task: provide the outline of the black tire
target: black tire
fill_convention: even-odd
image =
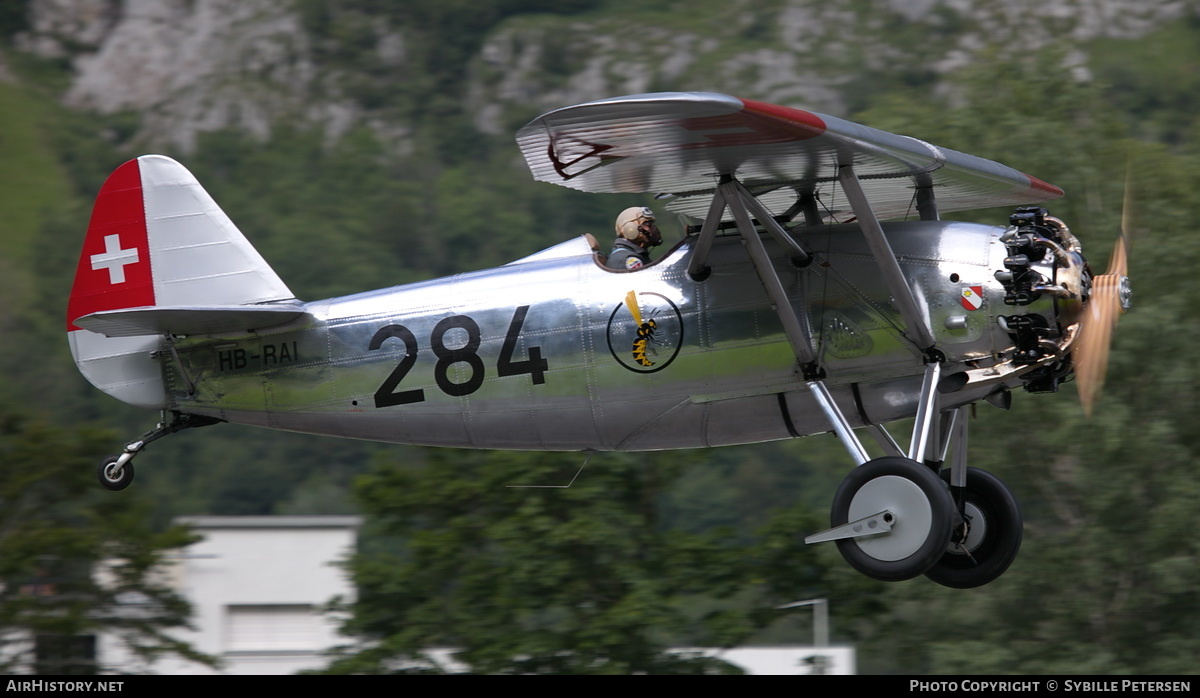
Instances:
[[[112,491],[119,491],[128,487],[134,479],[134,470],[132,461],[126,462],[118,471],[114,467],[119,460],[119,456],[110,456],[101,461],[98,467],[98,480],[103,487]]]
[[[844,479],[834,497],[830,521],[834,527],[887,510],[894,514],[891,531],[878,535],[836,540],[839,551],[849,564],[864,575],[882,581],[901,581],[922,575],[942,558],[950,538],[955,508],[947,487],[930,468],[906,458],[890,456],[872,460],[857,467]]]
[[[960,499],[970,526],[970,533],[963,543],[951,543],[939,561],[925,573],[928,578],[944,586],[963,589],[981,586],[993,581],[1006,571],[1017,556],[1022,540],[1023,522],[1018,502],[1000,479],[988,472],[977,468],[968,468],[965,487],[961,491],[951,488],[952,498]],[[950,471],[944,469],[941,478],[949,483]]]

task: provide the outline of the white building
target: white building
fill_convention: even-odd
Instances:
[[[204,538],[184,550],[170,572],[177,590],[193,605],[193,631],[173,633],[202,653],[217,657],[221,664],[217,669],[171,657],[154,664],[150,669],[157,674],[291,674],[304,669],[322,668],[329,662],[322,652],[347,640],[337,634],[337,621],[323,610],[336,597],[352,600],[354,592],[346,572],[336,564],[354,551],[360,516],[197,516],[178,519]],[[118,668],[123,662],[119,643],[101,640],[99,659],[105,669]]]
[[[856,673],[856,655],[854,647],[829,647],[787,646],[783,647],[742,647],[725,650],[715,650],[706,652],[737,666],[750,675],[852,675]]]

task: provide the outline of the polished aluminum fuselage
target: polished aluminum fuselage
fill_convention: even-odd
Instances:
[[[718,237],[709,256],[710,276],[695,282],[687,273],[694,238],[689,238],[640,271],[619,273],[602,267],[581,237],[504,267],[308,304],[306,318],[258,333],[178,339],[175,354],[160,352],[171,409],[264,427],[382,441],[460,447],[561,450],[643,450],[748,443],[828,431],[828,423],[810,395],[779,322],[737,236]],[[816,261],[800,269],[792,265],[770,239],[764,239],[795,311],[806,314],[828,386],[853,427],[913,416],[923,374],[922,347],[913,347],[858,226],[823,226],[795,231]],[[944,374],[993,365],[1012,343],[996,318],[1010,311],[993,276],[1004,260],[1003,228],[951,222],[912,222],[885,225],[887,236],[947,358]],[[970,386],[944,398],[945,407],[978,400],[997,385]]]

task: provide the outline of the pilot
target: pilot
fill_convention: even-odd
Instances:
[[[628,208],[621,212],[616,220],[615,227],[617,237],[612,251],[608,257],[606,264],[609,268],[623,270],[636,270],[650,263],[649,249],[662,244],[662,238],[659,230],[655,223],[655,215],[650,208],[642,206]]]

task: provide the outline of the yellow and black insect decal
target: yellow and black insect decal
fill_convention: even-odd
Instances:
[[[677,357],[683,342],[683,326],[681,314],[677,306],[663,295],[652,292],[637,293],[630,290],[623,302],[615,307],[608,322],[607,336],[610,353],[622,366],[634,372],[649,373],[664,369]]]
[[[633,343],[633,359],[640,365],[644,367],[650,367],[656,365],[649,359],[648,353],[657,354],[656,348],[652,344],[655,339],[654,334],[657,324],[655,320],[650,320],[641,324],[637,331],[637,337]]]

